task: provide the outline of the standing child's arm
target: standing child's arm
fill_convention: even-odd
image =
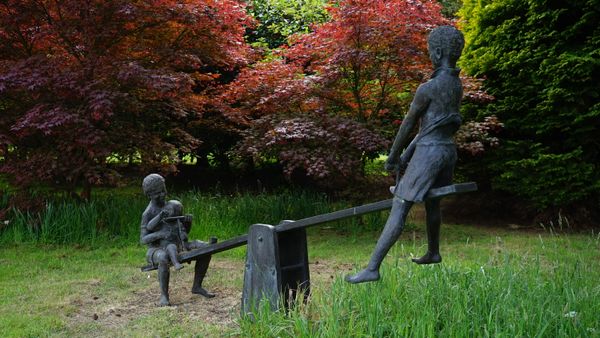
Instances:
[[[400,127],[390,151],[388,158],[385,164],[385,169],[391,171],[397,171],[398,169],[400,158],[400,152],[405,147],[408,142],[408,138],[412,130],[423,113],[427,108],[430,102],[427,92],[426,83],[421,85],[420,85],[411,104],[408,112]]]

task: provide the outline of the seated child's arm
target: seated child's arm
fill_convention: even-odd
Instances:
[[[156,231],[161,222],[168,214],[168,212],[164,210],[160,211],[155,217],[150,220],[146,226],[147,230],[151,232]]]
[[[169,236],[168,232],[164,231],[159,231],[157,232],[153,232],[146,235],[141,238],[142,245],[143,244],[148,244],[154,242],[158,240],[165,239]]]

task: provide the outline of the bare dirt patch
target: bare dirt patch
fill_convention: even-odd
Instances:
[[[352,264],[348,263],[333,262],[333,261],[319,259],[310,263],[309,268],[311,276],[312,284],[316,284],[320,283],[325,284],[330,284],[336,278],[340,275],[345,275],[351,273],[354,269]]]
[[[95,294],[97,288],[102,282],[98,280],[89,280],[79,284],[68,306],[74,310],[67,315],[70,327],[77,327],[92,323],[99,325],[109,331],[122,329],[133,321],[149,316],[160,316],[161,311],[169,311],[179,322],[200,321],[227,329],[235,328],[240,311],[244,264],[242,260],[224,259],[214,259],[204,282],[206,288],[217,295],[213,298],[207,298],[190,293],[193,279],[193,265],[188,265],[181,271],[171,273],[170,296],[172,306],[165,308],[158,307],[157,303],[160,295],[156,272],[145,273],[137,271],[133,275],[123,276],[134,289],[125,294],[107,295]],[[352,270],[352,265],[320,259],[310,264],[311,277],[314,286],[326,287],[340,274],[346,274]]]
[[[68,315],[70,324],[76,326],[88,323],[99,324],[107,329],[119,329],[136,319],[157,314],[161,311],[172,311],[178,320],[185,321],[193,321],[197,320],[217,326],[228,327],[234,326],[239,310],[241,295],[241,287],[235,285],[236,278],[225,279],[225,276],[239,275],[243,277],[243,263],[231,260],[216,260],[211,263],[211,268],[205,279],[205,287],[217,296],[210,299],[190,293],[193,279],[193,265],[187,265],[182,271],[172,271],[170,283],[170,297],[172,306],[165,308],[159,308],[157,304],[160,294],[156,271],[146,273],[137,271],[136,275],[131,276],[129,285],[134,289],[124,295],[94,294],[92,290],[101,282],[97,280],[90,280],[78,286],[77,295],[73,297],[69,305],[75,308],[74,312]]]

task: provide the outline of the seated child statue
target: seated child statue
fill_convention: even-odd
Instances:
[[[188,237],[183,229],[182,224],[178,216],[183,216],[181,212],[183,208],[181,202],[174,200],[169,200],[164,206],[160,212],[146,224],[146,231],[154,231],[142,237],[142,242],[149,245],[151,247],[160,248],[166,251],[170,261],[177,271],[182,269],[183,265],[179,263],[177,256],[178,252],[182,251],[183,247],[183,239]],[[149,262],[155,264],[155,262]]]
[[[165,201],[166,193],[165,181],[163,177],[157,174],[150,174],[143,181],[143,190],[150,201],[142,216],[140,235],[140,242],[148,246],[146,257],[150,264],[158,267],[159,282],[161,290],[160,306],[169,305],[168,289],[169,275],[169,266],[173,265],[177,271],[184,267],[178,260],[178,252],[199,248],[207,244],[201,241],[188,242],[188,234],[191,229],[192,215],[183,215],[183,205],[177,200]]]

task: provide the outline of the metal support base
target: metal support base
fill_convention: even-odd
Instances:
[[[301,296],[305,301],[309,294],[310,278],[308,264],[308,254],[306,236],[306,232],[304,228],[278,233],[277,227],[263,224],[256,224],[250,227],[242,299],[242,315],[250,314],[258,309],[265,300],[272,311],[276,311],[282,306],[287,309]]]

